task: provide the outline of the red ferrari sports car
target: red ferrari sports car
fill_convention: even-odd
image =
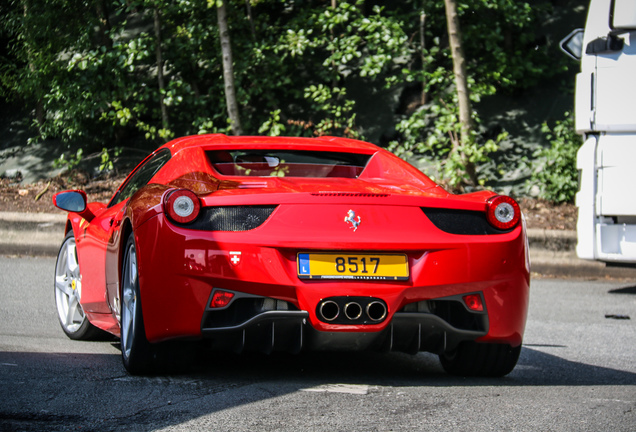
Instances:
[[[69,212],[65,237],[56,262],[55,299],[62,330],[72,339],[91,339],[103,330],[121,338],[123,364],[131,374],[152,373],[163,341],[178,339],[206,339],[214,349],[238,351],[369,350],[436,353],[448,374],[502,376],[512,371],[519,357],[527,313],[529,290],[529,263],[525,225],[518,205],[512,198],[485,191],[461,195],[450,194],[412,166],[387,151],[369,143],[341,138],[228,137],[221,134],[179,138],[157,149],[134,169],[108,203],[87,203],[86,193],[77,190],[60,192],[53,197],[54,205]]]

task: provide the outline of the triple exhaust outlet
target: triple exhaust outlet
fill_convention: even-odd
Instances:
[[[387,309],[386,305],[382,300],[364,297],[332,297],[321,301],[318,306],[317,311],[317,315],[320,320],[328,323],[349,324],[376,324],[383,321],[387,315]]]

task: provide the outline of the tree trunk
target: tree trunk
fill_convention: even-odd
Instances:
[[[254,41],[256,41],[256,34],[253,16],[251,6],[250,0],[245,0],[246,7],[246,11],[250,25],[251,32],[253,40]]]
[[[332,56],[332,72],[333,76],[332,81],[332,89],[336,88],[338,83],[338,76],[336,70],[336,66],[335,61],[333,57],[335,54],[335,50],[334,41],[335,39],[333,27],[330,31],[330,38],[332,46],[331,54]],[[331,8],[335,11],[337,4],[337,0],[331,0]]]
[[[156,40],[156,53],[157,75],[159,90],[159,101],[162,119],[162,127],[165,129],[169,129],[169,122],[167,110],[164,101],[165,86],[164,82],[163,69],[164,66],[162,57],[161,40],[161,24],[159,11],[156,7],[154,13],[154,28]]]
[[[223,74],[225,89],[225,93],[228,115],[230,119],[232,132],[235,135],[242,135],[242,130],[235,90],[233,67],[232,53],[230,36],[227,21],[227,15],[226,0],[218,1],[217,14],[222,53],[223,69]]]
[[[43,102],[41,96],[42,89],[38,81],[38,85],[34,95],[35,99],[35,116],[38,127],[41,131],[45,117],[45,111]],[[37,72],[37,69],[33,62],[33,45],[30,33],[30,29],[26,28],[24,30],[26,50],[27,53],[28,65],[30,71],[34,76]],[[25,20],[28,20],[30,12],[28,2],[25,0],[23,3],[23,13]]]
[[[110,36],[111,26],[109,19],[109,16],[107,4],[104,0],[98,0],[95,4],[97,16],[99,21],[99,33],[102,46],[105,46],[108,50],[112,50],[113,46],[113,42]]]
[[[422,83],[421,102],[420,100],[421,105],[425,105],[427,103],[426,82],[426,78],[425,74],[426,70],[426,60],[425,53],[426,45],[425,40],[426,19],[426,15],[423,11],[420,16],[420,45],[422,68]]]
[[[457,90],[459,110],[459,119],[461,127],[461,136],[460,140],[454,140],[453,146],[456,148],[461,144],[466,145],[472,141],[473,125],[471,114],[472,110],[467,82],[467,76],[464,52],[462,46],[461,30],[457,13],[457,6],[455,0],[444,0],[445,2],[448,32],[453,62],[453,68]],[[466,155],[462,155],[462,160],[472,183],[476,186],[477,182],[474,164],[469,161]]]

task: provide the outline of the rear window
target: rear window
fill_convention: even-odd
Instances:
[[[358,178],[372,155],[332,152],[301,151],[281,150],[216,150],[206,152],[210,162],[215,170],[222,175],[231,176],[273,177],[303,177],[324,178],[329,177]]]

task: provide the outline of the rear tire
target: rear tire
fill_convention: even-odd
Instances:
[[[121,330],[121,346],[123,365],[131,375],[140,375],[152,373],[155,365],[155,351],[152,345],[147,340],[143,321],[142,304],[140,295],[136,248],[133,234],[127,239],[122,266],[121,287],[121,302],[122,306],[120,322]]]
[[[499,377],[509,374],[514,368],[518,360],[521,350],[521,345],[513,348],[509,345],[501,344],[494,344],[470,342],[462,342],[453,352],[441,354],[439,357],[444,370],[451,375],[464,376]]]
[[[81,297],[81,275],[77,252],[76,242],[72,230],[66,236],[59,250],[55,270],[55,287],[54,291],[56,307],[60,324],[66,335],[72,340],[96,340],[105,338],[107,334],[90,323],[86,316],[80,303]]]

